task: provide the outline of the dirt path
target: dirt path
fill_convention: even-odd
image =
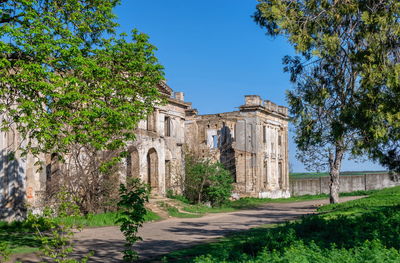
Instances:
[[[144,224],[138,233],[144,240],[135,244],[135,248],[139,253],[142,260],[147,260],[154,257],[162,255],[175,250],[185,248],[220,237],[232,232],[237,231],[244,230],[264,224],[271,224],[290,220],[306,214],[315,213],[316,206],[328,203],[328,200],[315,200],[313,201],[286,203],[273,203],[264,205],[256,209],[226,213],[210,214],[200,218],[176,218]],[[122,262],[122,255],[120,252],[124,247],[124,239],[118,227],[103,227],[99,228],[88,228],[77,234],[76,235],[78,253],[86,253],[91,250],[95,251],[94,256],[88,262]],[[345,197],[340,199],[342,202],[360,198],[361,197]],[[21,262],[36,262],[34,259],[28,260],[25,259]]]

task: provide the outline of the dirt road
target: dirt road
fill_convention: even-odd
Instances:
[[[147,223],[140,229],[139,234],[144,240],[137,243],[135,247],[143,261],[175,250],[185,248],[220,237],[233,232],[247,229],[265,224],[271,224],[290,220],[306,214],[315,213],[316,206],[328,203],[328,200],[315,200],[313,201],[286,203],[275,203],[267,204],[255,209],[226,213],[210,214],[200,218],[192,218],[188,219],[180,218],[176,218],[155,222]],[[85,253],[92,250],[96,252],[89,262],[122,262],[122,254],[121,252],[124,248],[124,239],[118,227],[102,227],[100,228],[86,228],[81,232],[76,234],[78,254]],[[348,201],[361,197],[344,197],[340,201]],[[33,258],[28,261],[25,257],[22,262],[37,262]]]

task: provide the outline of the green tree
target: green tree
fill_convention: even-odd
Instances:
[[[368,0],[364,1],[354,0],[259,0],[254,18],[259,25],[266,29],[269,36],[285,36],[294,47],[299,56],[284,58],[285,70],[291,73],[291,81],[295,84],[295,88],[287,94],[296,129],[296,140],[299,150],[299,155],[305,156],[309,153],[318,154],[326,153],[331,179],[331,202],[338,202],[339,174],[342,160],[346,152],[362,154],[360,139],[368,128],[377,133],[376,129],[369,126],[361,127],[357,112],[373,114],[369,109],[367,97],[374,101],[380,90],[388,95],[395,91],[386,85],[391,82],[398,92],[399,74],[388,76],[399,71],[398,65],[399,37],[399,2],[394,0],[384,1]],[[380,131],[378,137],[384,137],[399,117],[398,113],[387,116],[388,110],[382,110],[379,121],[392,121],[379,126]],[[375,79],[389,78],[385,85]],[[379,108],[383,100],[379,100],[374,106]],[[320,158],[311,158],[313,162]]]
[[[85,145],[90,151],[122,149],[126,142],[134,138],[134,130],[139,120],[144,119],[157,103],[163,102],[157,87],[163,79],[163,69],[154,55],[155,47],[148,42],[148,36],[133,30],[129,39],[125,34],[117,36],[115,32],[117,25],[112,10],[121,1],[114,0],[0,0],[0,104],[1,128],[5,130],[16,127],[24,141],[20,145],[25,152],[38,153],[67,152],[72,144]]]

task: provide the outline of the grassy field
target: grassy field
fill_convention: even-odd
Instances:
[[[326,194],[321,194],[319,195],[308,195],[285,198],[274,199],[266,198],[252,198],[248,197],[239,199],[240,200],[231,201],[224,205],[220,207],[209,207],[203,204],[193,205],[189,204],[180,196],[172,197],[177,199],[179,207],[184,211],[189,213],[179,212],[177,208],[165,205],[169,207],[165,207],[170,216],[175,217],[187,218],[190,217],[199,217],[209,213],[233,212],[238,210],[255,208],[268,203],[281,203],[294,202],[314,200],[324,199],[330,197]],[[341,193],[340,196],[355,196],[368,195],[377,191],[375,190],[371,190],[369,191],[359,191],[348,193]]]
[[[8,244],[13,254],[18,253],[28,253],[32,252],[37,251],[40,244],[34,237],[33,233],[34,231],[31,227],[24,222],[14,222],[12,223],[0,222],[0,243],[4,243]],[[117,213],[111,212],[107,212],[109,213],[104,213],[78,217],[68,219],[68,223],[72,223],[81,225],[85,227],[95,227],[115,225]],[[152,221],[161,219],[158,215],[150,211],[149,210],[145,217],[145,221]],[[66,222],[66,218],[60,218],[59,221],[62,222]]]
[[[217,242],[200,245],[171,253],[164,257],[164,262],[193,262],[202,263],[225,262],[245,262],[250,263],[254,262],[307,263],[346,262],[350,263],[375,262],[400,262],[400,187],[395,187],[378,191],[365,198],[340,204],[321,206],[319,210],[320,214],[305,217],[300,220],[276,226],[266,226],[235,234],[221,239]]]

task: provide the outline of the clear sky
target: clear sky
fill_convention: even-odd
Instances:
[[[285,39],[267,37],[259,26],[255,23],[251,17],[255,10],[257,0],[205,0],[201,1],[187,0],[122,0],[122,5],[116,9],[122,32],[128,32],[134,28],[149,35],[151,43],[157,46],[158,50],[156,54],[165,69],[166,77],[169,86],[176,91],[183,91],[185,95],[185,100],[193,103],[193,107],[198,109],[200,114],[206,114],[232,111],[244,103],[244,95],[255,94],[281,105],[288,106],[285,97],[285,91],[290,88],[289,75],[283,72],[282,59],[284,55],[294,55],[293,49]],[[381,170],[384,168],[370,162],[358,163],[351,161],[346,161],[342,167],[342,171],[359,170]],[[290,161],[295,172],[305,171],[303,165],[295,159],[296,146],[290,137]]]

